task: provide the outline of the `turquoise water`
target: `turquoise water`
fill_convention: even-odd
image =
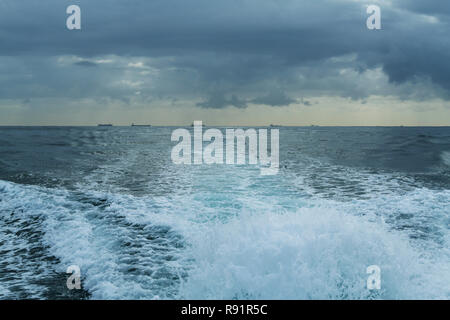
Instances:
[[[241,165],[174,165],[170,159],[172,128],[0,128],[0,298],[192,299],[399,299],[450,298],[450,168],[449,164],[450,128],[280,128],[280,172],[274,176],[261,176],[259,166]],[[66,270],[71,264],[81,267],[83,292],[65,290]],[[381,290],[371,291],[366,288],[366,267],[377,264],[381,269]]]

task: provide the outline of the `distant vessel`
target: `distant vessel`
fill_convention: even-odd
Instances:
[[[132,123],[131,126],[134,127],[151,127],[151,125],[147,124],[149,125],[140,125]]]
[[[205,127],[206,125],[202,123],[202,127]],[[194,127],[194,123],[193,124],[192,122],[191,127]]]
[[[110,124],[98,124],[99,127],[111,127],[114,125]]]
[[[272,124],[270,124],[270,127],[282,127],[282,125]]]

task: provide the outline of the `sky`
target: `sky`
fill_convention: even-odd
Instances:
[[[208,125],[397,125],[450,125],[450,2],[442,0],[368,0],[51,0],[0,0],[0,125],[95,125],[99,123],[128,124],[185,125],[201,119]],[[66,7],[77,4],[81,9],[81,30],[68,30],[66,26]],[[367,5],[376,4],[381,8],[381,30],[370,30],[366,27]]]

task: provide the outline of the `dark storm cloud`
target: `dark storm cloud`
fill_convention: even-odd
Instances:
[[[278,90],[274,90],[266,95],[252,100],[252,102],[258,104],[262,104],[272,106],[286,106],[296,102],[296,100],[291,98],[287,96],[285,92]]]
[[[96,67],[97,65],[98,64],[85,60],[77,62],[75,62],[74,65],[85,67]]]
[[[224,94],[220,93],[213,93],[206,101],[199,103],[196,105],[203,108],[207,108],[218,109],[230,106],[233,106],[237,108],[244,108],[247,106],[247,102],[244,101],[239,99],[234,95],[233,96],[232,94],[230,98],[227,98]]]
[[[294,0],[231,0],[227,1],[207,0],[108,0],[72,1],[48,0],[43,2],[3,0],[0,4],[0,96],[12,98],[59,96],[63,92],[69,96],[78,98],[105,97],[124,101],[137,94],[144,99],[155,97],[166,99],[196,99],[202,108],[246,107],[249,102],[274,106],[288,105],[297,101],[298,95],[335,95],[357,99],[363,99],[372,94],[395,95],[405,98],[422,99],[436,95],[448,99],[450,90],[450,77],[449,6],[446,1],[423,2],[410,0],[394,1],[392,5],[382,1],[361,2],[340,0],[306,1]],[[82,8],[82,31],[69,31],[65,28],[66,6],[77,3]],[[382,31],[369,31],[366,27],[366,4],[379,3],[382,10]],[[69,64],[57,64],[57,57],[72,56],[78,57]],[[120,62],[96,63],[108,56],[119,57]],[[374,70],[382,70],[390,85],[383,84],[383,77]],[[133,58],[142,60],[127,64]]]
[[[400,0],[399,3],[400,6],[420,14],[439,15],[450,15],[450,4],[446,1],[436,0],[432,1],[414,0]]]

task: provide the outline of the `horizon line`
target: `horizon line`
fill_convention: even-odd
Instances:
[[[256,125],[249,125],[247,124],[243,125],[231,124],[205,125],[204,123],[203,127],[267,127],[271,127],[275,128],[280,127],[308,127],[312,128],[316,127],[450,127],[450,123],[449,125],[317,125],[313,124],[309,125],[284,125],[280,124]],[[131,124],[127,125],[119,125],[111,124],[111,126],[99,126],[98,124],[92,125],[88,124],[82,125],[70,125],[66,124],[62,125],[49,125],[47,124],[43,125],[15,124],[5,124],[7,125],[0,124],[0,127],[99,127],[103,128],[114,127],[133,127]],[[191,127],[191,124],[180,124],[178,125],[174,124],[166,125],[150,124],[148,125],[139,125],[134,127]]]

